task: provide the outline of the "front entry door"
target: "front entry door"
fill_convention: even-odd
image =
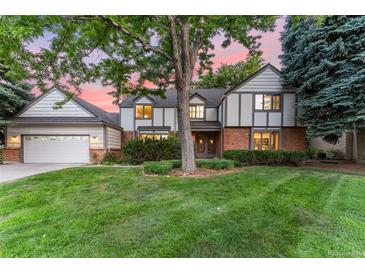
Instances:
[[[216,155],[216,151],[217,151],[216,147],[217,145],[216,140],[216,136],[210,135],[196,135],[196,150],[197,156],[203,157],[207,157]]]

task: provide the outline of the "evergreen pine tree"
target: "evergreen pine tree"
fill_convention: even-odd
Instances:
[[[281,57],[283,66],[283,74],[288,84],[295,86],[298,90],[298,105],[301,110],[300,121],[308,128],[308,136],[319,136],[331,143],[336,143],[345,129],[357,129],[365,127],[365,65],[364,61],[365,53],[365,16],[332,16],[326,18],[320,25],[312,18],[307,18],[294,25],[288,17],[281,39],[283,53]]]

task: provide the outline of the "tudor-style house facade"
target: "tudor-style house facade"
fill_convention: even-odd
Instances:
[[[62,108],[55,108],[55,103],[65,99],[66,92],[57,87],[53,87],[48,92],[41,95],[26,106],[12,119],[13,123],[6,128],[5,147],[3,151],[4,162],[45,163],[85,163],[97,159],[101,160],[107,151],[120,155],[122,145],[133,138],[165,138],[170,134],[176,134],[178,130],[177,117],[177,98],[175,90],[167,90],[164,98],[156,96],[128,96],[120,105],[120,113],[109,113],[77,97],[66,102]],[[224,150],[239,149],[274,150],[305,150],[305,128],[297,123],[296,93],[294,89],[284,86],[280,72],[269,63],[237,87],[230,89],[201,89],[193,90],[190,100],[190,108],[191,128],[197,157],[219,157],[223,155]]]
[[[298,113],[296,105],[296,96],[295,89],[285,86],[279,70],[269,64],[262,68],[237,87],[228,90],[224,89],[199,89],[193,90],[190,100],[190,113],[192,133],[197,157],[210,157],[221,156],[224,150],[237,149],[274,150],[305,150],[305,128],[298,124],[297,119]],[[155,96],[130,96],[120,104],[120,119],[123,130],[123,142],[133,138],[146,138],[150,137],[165,138],[169,134],[177,132],[177,98],[175,90],[167,90],[165,99]]]

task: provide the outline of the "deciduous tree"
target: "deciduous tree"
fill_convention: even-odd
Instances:
[[[189,98],[193,82],[193,76],[198,66],[202,70],[209,68],[211,63],[213,45],[212,40],[216,35],[222,34],[225,38],[222,46],[227,47],[232,41],[236,41],[254,52],[258,49],[257,37],[253,36],[251,30],[255,29],[262,31],[272,30],[275,24],[275,16],[37,16],[33,17],[8,17],[1,19],[13,36],[27,38],[14,48],[9,47],[10,57],[19,56],[28,63],[34,80],[43,89],[46,81],[57,82],[64,78],[63,84],[78,88],[82,83],[95,81],[100,79],[102,84],[114,86],[116,95],[126,92],[137,94],[155,94],[163,96],[165,89],[169,86],[173,86],[177,89],[178,113],[178,127],[182,153],[182,169],[187,173],[193,172],[195,168],[194,149],[190,128],[189,109]],[[46,33],[50,33],[50,46],[36,53],[23,46]],[[150,89],[145,87],[145,81],[152,82],[156,88]]]

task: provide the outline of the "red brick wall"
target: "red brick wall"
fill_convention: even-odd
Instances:
[[[249,149],[250,137],[250,129],[248,128],[224,128],[224,150],[248,149]]]
[[[100,161],[104,158],[105,150],[106,149],[89,149],[90,163],[91,161],[91,163]]]
[[[4,148],[3,151],[3,161],[6,162],[21,162],[21,159],[20,148]]]
[[[129,140],[133,139],[133,131],[123,131],[121,135],[122,141],[121,140],[122,145],[126,144]]]
[[[305,128],[300,127],[297,127],[293,128],[282,128],[282,149],[285,150],[294,150],[303,151],[306,149],[305,132]]]
[[[89,149],[90,161],[91,163],[95,162],[99,162],[99,161],[103,160],[104,156],[107,151],[108,150],[102,149]],[[114,150],[109,150],[110,153],[117,157],[122,157],[122,151],[120,150],[112,149]],[[94,156],[95,154],[95,158]]]

